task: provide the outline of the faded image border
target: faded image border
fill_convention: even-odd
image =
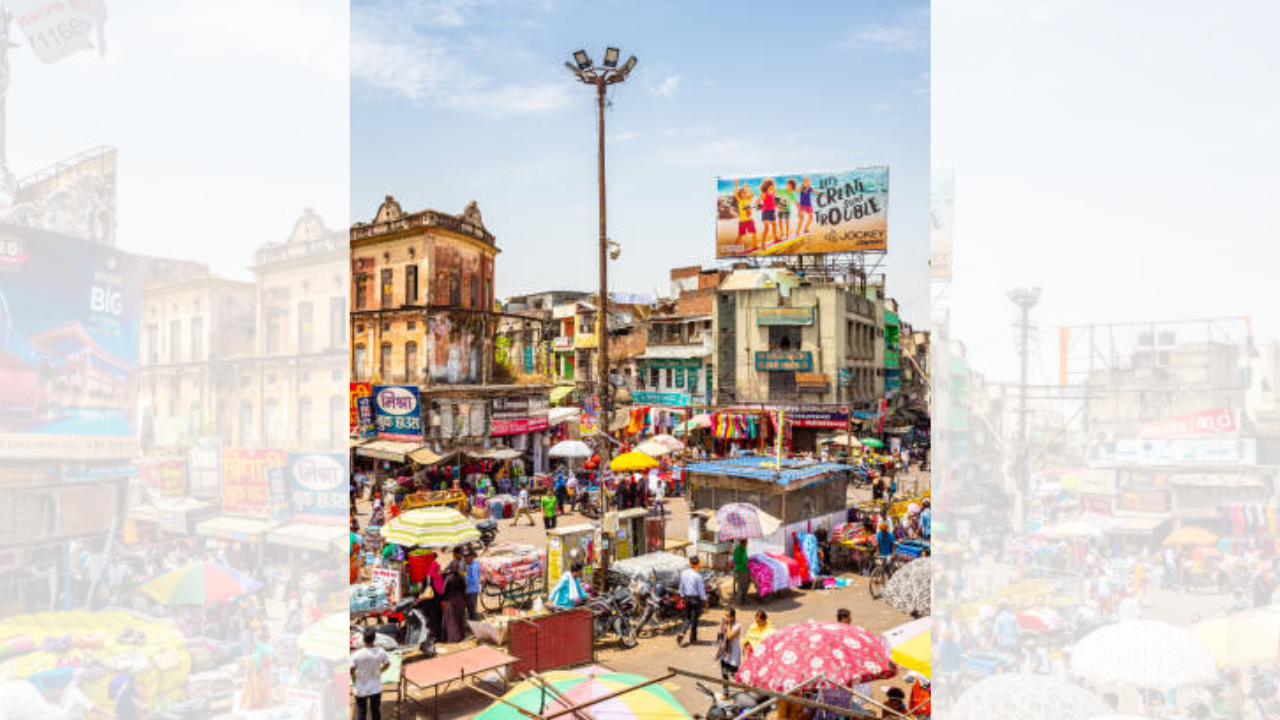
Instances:
[[[250,279],[227,279],[213,272],[203,248],[174,244],[163,256],[140,253],[131,237],[116,232],[117,197],[139,198],[116,173],[117,157],[129,158],[131,147],[68,148],[47,171],[8,167],[0,153],[0,592],[0,715],[20,717],[146,716],[182,718],[312,718],[345,716],[348,696],[346,568],[348,447],[342,417],[347,404],[349,266],[345,230],[331,230],[315,212],[298,208],[277,227],[245,227],[245,237],[275,238],[243,253]],[[7,38],[21,42],[6,52],[31,52],[54,69],[63,58],[102,45],[103,3],[54,3],[8,2]],[[7,88],[10,63],[4,54],[0,86]],[[50,31],[62,39],[52,51],[47,43]]]

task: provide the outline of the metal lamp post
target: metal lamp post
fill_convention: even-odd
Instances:
[[[596,66],[584,49],[572,53],[573,61],[564,64],[579,81],[596,89],[598,123],[599,280],[598,336],[599,380],[600,421],[602,432],[607,436],[610,427],[613,396],[609,368],[609,338],[607,330],[608,306],[607,264],[611,250],[607,235],[606,214],[605,153],[605,121],[606,87],[625,81],[636,65],[636,56],[631,56],[619,67],[620,50],[610,46],[606,49],[602,65]],[[607,457],[609,448],[607,439],[603,444],[605,448],[602,458]],[[602,511],[605,503],[602,492]]]

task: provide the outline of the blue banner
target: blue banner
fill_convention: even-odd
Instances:
[[[374,387],[375,423],[378,438],[405,441],[421,440],[423,436],[423,429],[418,386],[412,385],[380,385]]]
[[[342,523],[347,520],[349,501],[346,485],[348,474],[346,456],[339,453],[291,453],[288,457],[288,472],[291,490],[291,496],[295,517],[302,519],[309,519]]]

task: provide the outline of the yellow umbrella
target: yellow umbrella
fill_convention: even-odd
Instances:
[[[616,472],[625,472],[642,471],[657,467],[660,465],[654,458],[642,452],[636,451],[632,451],[618,456],[613,459],[610,464],[611,469]]]
[[[1210,619],[1193,625],[1191,630],[1210,650],[1220,666],[1238,666],[1272,664],[1280,651],[1280,613],[1267,612],[1255,614],[1220,617]]]
[[[892,658],[898,665],[920,673],[927,677],[931,677],[931,617],[923,617],[885,632],[884,637],[890,644]]]
[[[1214,533],[1198,527],[1188,526],[1177,529],[1164,539],[1163,546],[1208,546],[1217,544],[1218,538]]]

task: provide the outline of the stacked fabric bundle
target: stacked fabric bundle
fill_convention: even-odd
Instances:
[[[218,669],[204,672],[193,673],[188,676],[186,688],[189,697],[205,697],[209,698],[222,697],[232,697],[234,690],[234,682],[230,672],[225,669]]]
[[[790,567],[776,557],[770,554],[756,554],[750,556],[748,560],[748,571],[755,583],[760,596],[763,597],[778,591],[795,587],[798,583],[793,583]],[[791,560],[791,564],[796,564]]]
[[[765,553],[768,557],[777,562],[782,564],[786,569],[789,577],[789,583],[788,587],[797,587],[803,582],[804,572],[799,562],[792,557],[787,556],[780,553]]]
[[[689,567],[688,559],[677,554],[661,551],[616,561],[610,565],[610,572],[624,578],[626,583],[634,580],[649,581],[654,578],[661,584],[668,587],[678,585],[680,572]]]
[[[487,505],[490,518],[497,519],[501,519],[505,517],[504,513],[505,501],[499,497],[495,497],[487,500]]]
[[[806,561],[808,566],[808,580],[811,581],[817,580],[821,572],[821,564],[819,554],[817,539],[815,535],[811,533],[803,533],[798,536],[802,554]]]
[[[491,584],[504,587],[513,582],[521,581],[544,572],[546,561],[546,554],[532,545],[512,543],[501,543],[493,545],[484,557],[479,558],[482,581]]]

